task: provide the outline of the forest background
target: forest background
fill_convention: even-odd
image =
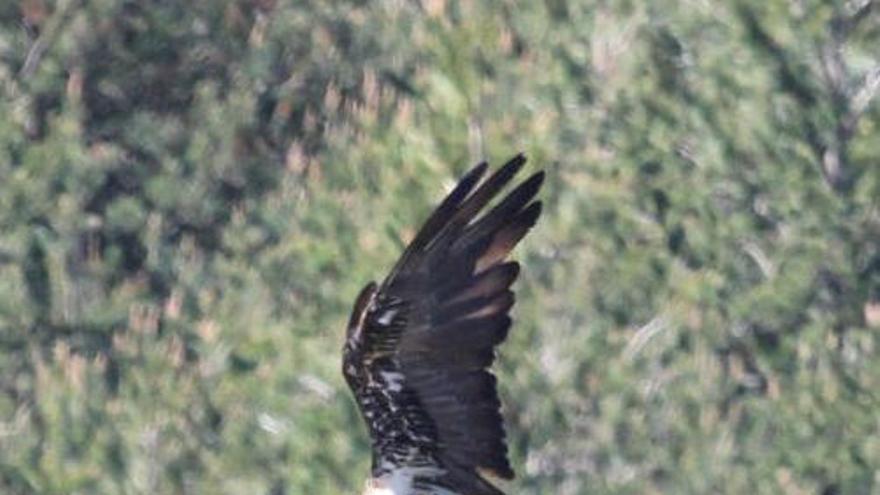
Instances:
[[[357,492],[369,470],[369,441],[340,373],[340,348],[351,302],[365,281],[382,277],[430,209],[461,173],[483,157],[497,164],[520,150],[530,156],[529,170],[546,169],[544,218],[515,254],[524,263],[514,327],[497,363],[516,479],[506,487],[516,494],[868,494],[880,491],[880,105],[880,14],[877,1],[759,0],[708,1],[440,0],[326,1],[289,0],[15,0],[0,3],[0,492],[7,494],[336,494]]]

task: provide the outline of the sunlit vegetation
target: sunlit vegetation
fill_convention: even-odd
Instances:
[[[497,365],[517,479],[506,487],[514,494],[786,493],[867,494],[880,491],[880,104],[880,14],[876,1],[482,1],[94,0],[12,0],[0,6],[0,492],[12,494],[335,494],[357,492],[370,469],[367,435],[339,372],[340,348],[350,303],[365,281],[383,276],[430,208],[467,168],[483,157],[497,164],[519,150],[530,156],[529,170],[546,169],[544,217],[515,255],[523,264],[513,329]]]

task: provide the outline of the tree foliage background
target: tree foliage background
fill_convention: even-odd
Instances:
[[[482,157],[497,163],[520,149],[548,173],[544,219],[516,254],[524,263],[515,326],[497,364],[517,479],[507,489],[520,494],[643,493],[868,494],[880,491],[880,203],[880,51],[880,9],[874,0],[601,1],[547,0],[226,1],[12,0],[0,5],[0,490],[12,494],[210,493],[327,494],[356,493],[368,471],[370,445],[339,372],[339,351],[350,302],[365,281],[383,276],[424,216],[460,173]]]

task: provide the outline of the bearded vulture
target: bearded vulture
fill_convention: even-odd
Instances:
[[[488,164],[482,162],[465,175],[427,220],[380,286],[371,281],[357,297],[347,330],[343,353],[343,374],[354,395],[372,440],[372,471],[364,495],[505,495],[483,476],[511,479],[515,476],[507,456],[507,447],[495,377],[489,369],[495,359],[495,348],[506,338],[512,319],[507,315],[515,300],[510,288],[520,272],[518,263],[505,258],[536,222],[541,212],[541,202],[533,200],[544,179],[542,171],[525,180],[487,213],[478,215],[522,167],[527,159],[520,153],[482,182]]]

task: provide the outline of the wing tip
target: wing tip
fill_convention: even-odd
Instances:
[[[545,170],[539,170],[531,175],[526,181],[527,184],[533,181],[537,184],[534,187],[536,191],[542,186],[546,176]]]
[[[522,152],[518,152],[501,167],[500,167],[496,173],[500,177],[506,177],[509,179],[518,173],[527,161],[526,155]]]
[[[485,173],[488,168],[488,161],[482,160],[474,166],[464,175],[460,181],[474,177],[478,179],[482,177]]]
[[[540,200],[536,200],[529,205],[523,212],[523,218],[526,219],[526,223],[531,227],[535,225],[543,210],[543,202]]]

